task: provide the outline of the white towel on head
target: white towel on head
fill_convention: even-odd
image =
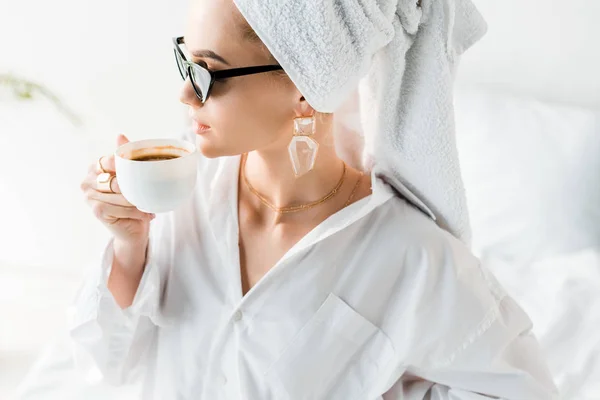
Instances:
[[[361,122],[365,146],[363,155],[368,166],[387,179],[394,187],[437,221],[439,225],[467,243],[469,239],[469,221],[455,142],[452,95],[456,58],[484,34],[486,25],[470,0],[422,0],[420,7],[415,0],[234,0],[239,10],[311,105],[319,112],[336,112],[358,87],[360,96]]]

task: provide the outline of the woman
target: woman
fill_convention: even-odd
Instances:
[[[79,294],[72,317],[72,335],[78,344],[80,361],[85,360],[108,381],[119,382],[143,379],[143,399],[553,399],[554,388],[541,358],[526,315],[500,288],[461,242],[436,224],[374,174],[365,174],[347,165],[336,153],[332,138],[333,114],[317,113],[251,28],[234,3],[228,0],[193,0],[185,37],[175,40],[177,65],[185,81],[180,99],[189,109],[201,158],[198,185],[193,197],[175,212],[154,217],[137,210],[120,195],[117,176],[106,185],[95,178],[104,171],[114,173],[114,160],[109,155],[94,163],[82,187],[97,218],[109,228],[114,236],[96,270]]]

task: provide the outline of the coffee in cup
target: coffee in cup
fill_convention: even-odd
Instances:
[[[171,139],[151,139],[127,143],[116,149],[115,156],[116,172],[122,194],[128,201],[142,211],[150,213],[156,213],[172,211],[191,195],[195,186],[197,174],[197,163],[199,155],[194,144],[183,140]]]
[[[179,155],[159,154],[151,154],[147,155],[143,155],[138,157],[132,158],[133,161],[157,161],[168,160],[181,157]]]

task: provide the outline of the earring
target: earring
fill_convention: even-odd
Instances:
[[[296,176],[297,178],[313,169],[317,155],[319,145],[312,137],[315,132],[316,121],[314,116],[309,117],[299,117],[294,119],[294,135],[288,147],[289,156]]]

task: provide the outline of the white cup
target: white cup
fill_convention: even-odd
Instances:
[[[120,189],[124,197],[141,211],[149,213],[158,213],[171,211],[175,209],[192,194],[196,183],[197,171],[197,165],[199,154],[194,144],[183,140],[171,139],[150,139],[126,143],[115,150],[115,159],[116,173]],[[166,160],[144,161],[134,160],[136,158],[151,155],[173,155],[178,157]]]

